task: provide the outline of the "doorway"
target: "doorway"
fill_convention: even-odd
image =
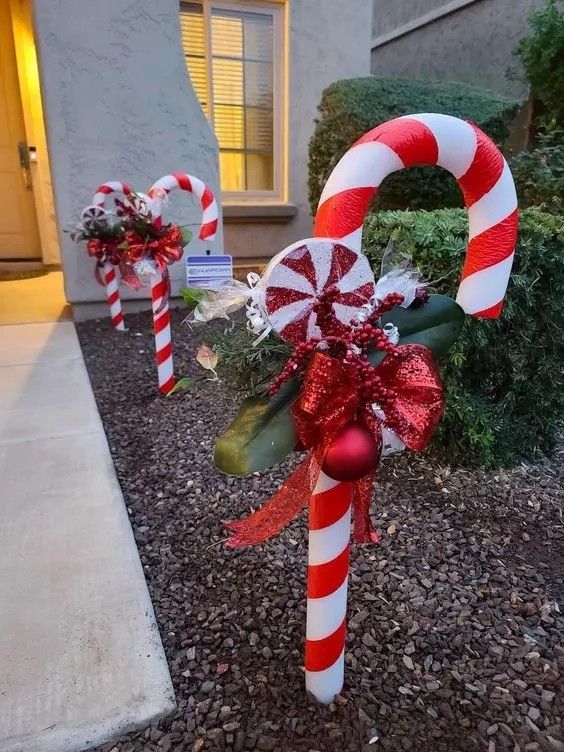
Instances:
[[[0,194],[2,198],[0,205],[0,261],[42,261],[42,252],[34,196],[29,150],[26,140],[26,132],[18,74],[10,6],[8,0],[0,0]]]

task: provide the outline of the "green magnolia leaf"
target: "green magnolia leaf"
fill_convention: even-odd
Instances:
[[[286,457],[296,446],[296,437],[290,408],[299,391],[299,383],[295,378],[285,383],[271,400],[252,398],[244,400],[232,423],[216,442],[214,459],[216,467],[222,472],[232,475],[244,475],[273,466]]]
[[[180,229],[183,247],[185,247],[191,240],[193,236],[193,232],[187,228],[185,227],[181,227]]]
[[[188,288],[182,288],[179,292],[183,299],[186,306],[189,310],[193,310],[206,296],[206,290],[199,288],[192,287]]]
[[[168,392],[166,396],[169,397],[175,393],[186,390],[202,378],[188,377],[183,377],[178,379],[172,389]]]
[[[215,466],[223,472],[234,475],[243,475],[268,468],[283,460],[294,448],[297,441],[290,409],[299,391],[299,381],[294,379],[285,384],[273,399],[248,399],[243,402],[233,422],[216,443],[215,454]],[[427,304],[411,309],[396,308],[383,316],[383,324],[394,323],[400,331],[400,344],[421,344],[427,346],[437,359],[444,356],[461,331],[465,316],[464,311],[456,302],[446,296],[431,295]],[[383,353],[374,350],[370,355],[370,361],[376,366],[383,358]]]
[[[465,319],[465,314],[462,308],[451,298],[441,295],[431,295],[426,304],[412,308],[406,308],[396,307],[382,316],[382,324],[392,323],[398,327],[400,335],[399,344],[422,344],[429,348],[437,361],[446,355],[449,349],[459,336]],[[383,354],[379,351],[372,351],[369,356],[370,362],[376,366],[383,358]]]

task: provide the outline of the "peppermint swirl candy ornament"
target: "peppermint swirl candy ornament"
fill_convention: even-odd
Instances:
[[[107,219],[108,215],[103,206],[93,204],[86,207],[81,211],[80,219],[82,226],[86,229],[91,229],[97,224]]]
[[[362,317],[363,310],[372,301],[375,290],[374,276],[367,258],[361,253],[348,248],[335,240],[323,238],[311,238],[291,245],[272,260],[265,271],[262,282],[264,290],[264,309],[271,326],[283,338],[295,344],[321,336],[313,308],[321,293],[331,287],[337,290],[333,311],[338,321],[346,326]]]

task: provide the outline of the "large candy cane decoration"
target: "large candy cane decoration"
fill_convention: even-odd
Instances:
[[[118,331],[125,331],[125,325],[124,321],[117,277],[114,266],[110,262],[105,262],[102,267],[101,272],[101,277],[104,283],[106,295],[110,310],[110,314],[113,327]],[[93,199],[93,206],[98,206],[105,210],[105,204],[108,197],[114,194],[120,194],[126,196],[131,193],[131,189],[128,184],[118,181],[108,181],[98,187]]]
[[[517,235],[517,203],[513,179],[505,160],[493,142],[474,125],[450,116],[435,114],[420,114],[389,121],[367,133],[344,155],[331,174],[323,191],[315,221],[314,236],[340,239],[345,246],[360,250],[363,223],[371,201],[383,179],[389,174],[402,168],[423,164],[437,165],[451,171],[462,189],[469,216],[469,243],[457,300],[468,314],[495,319],[500,314],[512,264]],[[351,484],[333,480],[322,471],[309,504],[309,552],[306,639],[306,686],[320,702],[328,703],[342,690],[344,677],[345,616],[346,610],[351,504]]]
[[[457,297],[457,301],[466,313],[485,318],[497,318],[501,311],[512,265],[517,236],[518,214],[515,187],[508,165],[496,145],[475,125],[451,116],[439,114],[415,114],[388,121],[365,134],[346,152],[332,172],[322,192],[315,221],[315,235],[341,239],[344,245],[360,250],[363,223],[371,201],[384,178],[397,170],[417,165],[438,165],[449,171],[456,179],[462,191],[469,218],[469,242]]]
[[[192,193],[199,199],[202,209],[202,222],[199,234],[201,240],[212,240],[216,234],[218,222],[218,208],[212,191],[200,179],[184,173],[172,173],[164,176],[155,182],[149,191],[149,197],[152,201],[153,224],[158,230],[163,226],[162,211],[164,200],[171,191],[178,189]],[[167,293],[166,283],[161,274],[154,274],[151,278],[151,287],[152,307],[159,389],[162,394],[168,394],[175,384],[170,323],[170,314],[168,300],[162,305]]]

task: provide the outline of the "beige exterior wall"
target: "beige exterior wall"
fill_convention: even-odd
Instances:
[[[260,222],[243,222],[239,217],[235,225],[229,216],[230,210],[226,207],[225,230],[225,250],[239,259],[262,257],[270,257],[291,243],[311,235],[312,221],[307,196],[307,169],[308,147],[323,89],[336,80],[366,75],[370,72],[370,46],[371,0],[356,0],[346,3],[341,0],[289,0],[286,6],[287,84],[286,102],[287,116],[287,203],[296,208],[296,215],[289,220],[269,218],[267,207],[262,209],[265,215]]]
[[[34,22],[42,91],[67,298],[73,305],[104,300],[104,290],[94,279],[93,266],[84,249],[76,246],[64,230],[76,223],[83,207],[91,202],[94,191],[100,183],[110,180],[125,180],[138,190],[146,191],[157,178],[172,171],[182,171],[194,174],[209,184],[220,199],[216,139],[204,115],[188,78],[180,42],[178,0],[107,0],[97,3],[78,0],[34,0]],[[201,211],[194,199],[179,191],[170,198],[168,215],[170,219],[185,223],[199,223]],[[221,225],[215,243],[192,242],[190,250],[195,253],[223,248]],[[184,284],[184,268],[181,261],[170,269],[174,291]],[[122,298],[148,297],[148,290],[136,294],[122,287]]]
[[[527,34],[527,19],[532,9],[544,5],[544,0],[374,0],[372,40],[372,74],[380,76],[395,75],[445,81],[460,81],[524,99],[527,95],[527,85],[518,77],[520,73],[519,62],[513,53],[520,39]],[[517,78],[508,78],[509,69],[517,74]]]
[[[72,303],[83,307],[78,316],[97,312],[90,304],[104,300],[104,290],[94,281],[93,266],[84,249],[76,246],[64,230],[72,226],[100,183],[110,180],[125,180],[138,190],[146,190],[154,179],[173,170],[191,172],[210,184],[220,200],[216,141],[188,78],[180,42],[178,0],[118,0],[96,4],[73,0],[33,0],[35,33],[67,298]],[[312,224],[307,197],[307,170],[308,146],[323,89],[336,80],[369,74],[372,0],[357,0],[344,6],[341,0],[288,0],[282,4],[285,12],[285,54],[280,62],[285,69],[285,196],[273,218],[271,208],[258,205],[228,208],[224,242],[221,229],[214,244],[191,243],[190,252],[230,252],[239,260],[271,256],[287,245],[311,234]],[[183,193],[172,196],[169,207],[170,219],[198,223],[200,208]],[[172,268],[173,294],[185,283],[182,261]],[[122,287],[123,300],[147,297],[147,290],[136,294]],[[234,224],[232,214],[242,211],[246,215]],[[256,216],[250,221],[248,211]]]

